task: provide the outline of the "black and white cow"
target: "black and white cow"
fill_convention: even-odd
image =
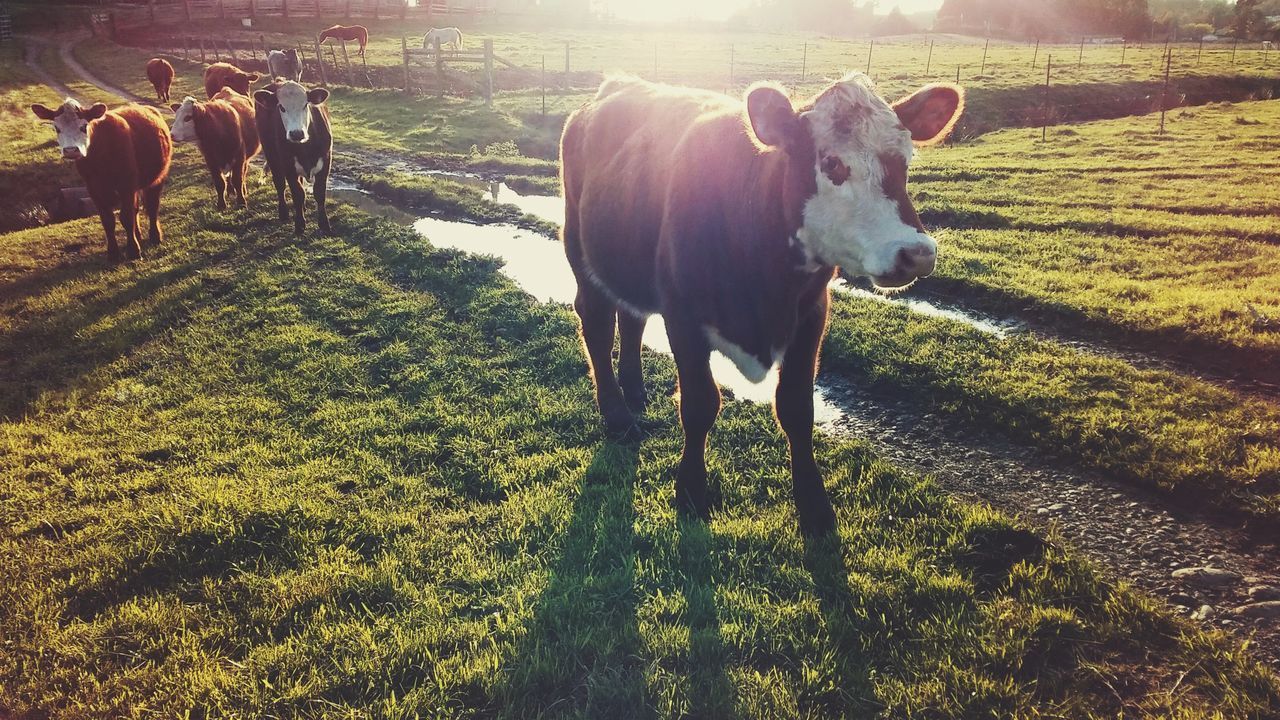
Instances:
[[[328,111],[324,104],[330,94],[323,88],[308,89],[293,81],[273,84],[254,93],[256,122],[263,153],[277,191],[280,220],[288,220],[283,190],[287,184],[293,201],[295,233],[303,234],[305,226],[303,213],[305,198],[303,180],[312,183],[317,209],[317,222],[322,233],[331,234],[325,203],[327,183],[331,168],[333,142]]]

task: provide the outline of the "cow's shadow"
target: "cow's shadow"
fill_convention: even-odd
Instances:
[[[493,693],[494,710],[500,715],[521,717],[538,715],[553,706],[588,717],[632,718],[653,716],[646,690],[641,640],[637,618],[637,591],[635,586],[634,503],[639,443],[606,442],[598,448],[585,471],[569,524],[562,536],[562,550],[516,652]]]

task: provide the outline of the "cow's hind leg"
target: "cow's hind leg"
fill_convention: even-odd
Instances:
[[[239,199],[239,203],[242,208],[248,208],[246,192],[246,176],[249,166],[247,160],[237,160],[232,164],[231,183],[231,188]]]
[[[161,197],[164,183],[159,183],[143,190],[143,204],[149,223],[149,245],[158,247],[162,240],[162,230],[158,216]]]
[[[813,442],[814,405],[813,397],[818,355],[826,325],[829,298],[824,294],[820,303],[811,308],[801,319],[796,334],[783,359],[775,399],[776,416],[788,440],[793,481],[793,491],[801,532],[807,536],[819,536],[835,530],[835,516],[814,457]]]
[[[676,498],[678,507],[704,518],[709,514],[710,507],[706,479],[705,453],[707,438],[721,407],[721,395],[710,367],[710,349],[701,331],[693,326],[685,327],[678,319],[667,317],[667,330],[678,372],[679,410],[684,437],[684,444],[676,481]]]
[[[217,197],[217,206],[218,210],[227,210],[227,205],[226,201],[227,185],[226,178],[220,168],[210,165],[208,168]]]
[[[595,387],[597,404],[605,423],[607,432],[614,437],[624,436],[634,429],[634,418],[629,410],[613,370],[612,351],[615,332],[616,304],[588,280],[583,278],[579,280],[575,309],[580,318],[582,337]]]
[[[138,215],[137,194],[128,192],[121,193],[119,214],[122,227],[125,231],[125,254],[132,258],[139,260],[142,256],[141,236],[138,227]]]
[[[641,361],[642,338],[647,319],[643,317],[637,317],[621,308],[617,315],[618,320],[620,349],[618,363],[618,379],[627,404],[635,413],[643,413],[647,406],[647,396],[643,376]]]

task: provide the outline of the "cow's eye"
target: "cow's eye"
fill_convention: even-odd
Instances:
[[[833,184],[838,186],[843,184],[850,177],[851,173],[849,169],[839,157],[832,155],[824,157],[821,163],[821,170],[829,179]]]
[[[279,109],[282,115],[283,114],[285,113],[285,108],[282,106],[280,106]]]
[[[193,120],[193,116],[189,115],[184,118],[184,122],[192,122]]]
[[[82,132],[86,132],[87,130],[87,124],[85,124],[80,127],[80,131]]]

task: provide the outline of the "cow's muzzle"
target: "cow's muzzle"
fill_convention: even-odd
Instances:
[[[83,155],[78,147],[64,147],[62,150],[62,158],[68,160],[75,160],[82,159]]]
[[[297,143],[303,143],[307,139],[305,131],[299,130],[292,130],[287,133],[287,138],[290,142]]]
[[[917,279],[929,276],[934,270],[936,266],[937,253],[932,245],[921,243],[900,248],[895,256],[895,264],[893,270],[889,273],[872,277],[874,284],[883,288],[899,288],[910,284]]]

